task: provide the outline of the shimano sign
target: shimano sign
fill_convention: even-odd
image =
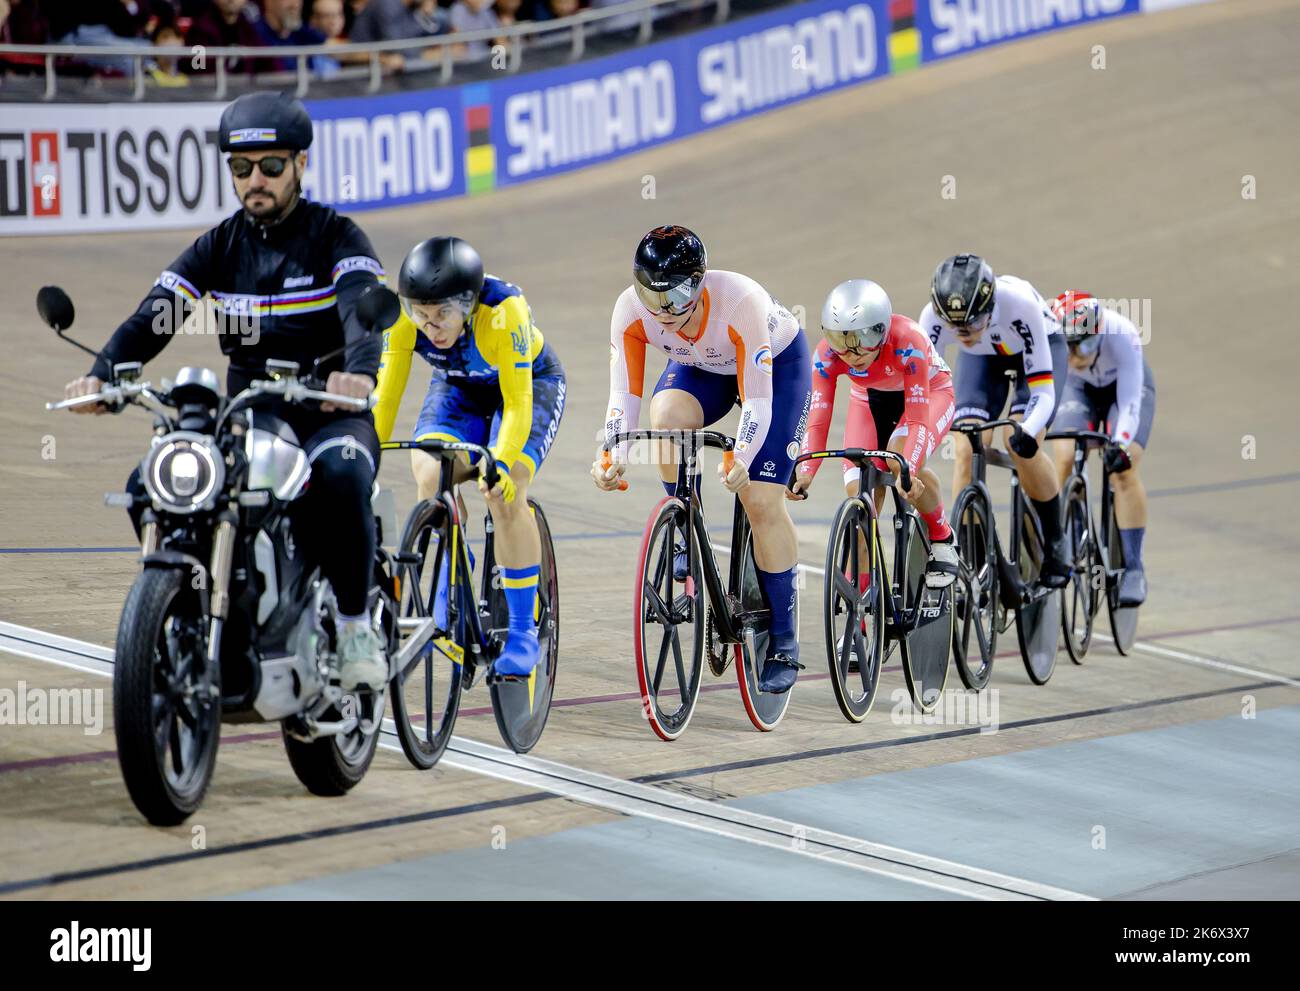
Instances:
[[[844,9],[830,9],[820,14],[702,47],[697,60],[700,91],[706,99],[700,110],[701,121],[707,125],[849,83],[871,78],[883,68],[883,33],[878,31],[875,13],[869,5],[859,3]]]
[[[516,92],[504,99],[507,175],[511,179],[589,162],[665,139],[673,134],[678,120],[674,72],[671,63],[662,59],[589,78]]]
[[[921,28],[923,61],[942,58],[1002,41],[1137,10],[1138,0],[917,0],[918,23]]]

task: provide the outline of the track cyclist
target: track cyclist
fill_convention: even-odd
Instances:
[[[939,479],[925,462],[946,434],[956,408],[952,379],[947,365],[920,326],[902,314],[894,313],[889,297],[879,284],[863,279],[844,281],[830,293],[822,309],[821,326],[824,337],[814,354],[813,400],[803,452],[825,449],[838,377],[847,374],[850,382],[850,399],[843,446],[877,450],[880,437],[888,438],[888,449],[904,456],[910,467],[913,486],[903,494],[917,509],[928,528],[931,549],[926,578],[929,587],[945,587],[953,582],[959,568],[953,532],[944,516]],[[822,461],[815,459],[803,462],[792,488],[795,497],[809,488]],[[857,495],[860,469],[847,460],[844,465],[844,488],[851,497]],[[889,463],[897,476],[897,464]]]
[[[1043,437],[1054,416],[1057,396],[1063,391],[1067,364],[1066,343],[1040,294],[1026,281],[1006,274],[995,278],[992,269],[979,255],[961,254],[944,259],[933,274],[930,300],[918,319],[940,355],[954,339],[961,345],[956,366],[956,421],[986,421],[999,418],[1008,394],[1007,373],[1015,373],[1015,388],[1009,416],[1022,422],[1023,433],[1008,436],[1008,444],[1023,490],[1037,509],[1046,546],[1039,581],[1044,588],[1061,588],[1069,581],[1070,567],[1064,541],[1060,507],[1060,487],[1055,466],[1041,446]],[[957,441],[954,474],[954,497],[970,482],[972,450],[964,435]]]
[[[779,693],[791,689],[800,670],[797,622],[797,537],[785,500],[785,487],[798,454],[809,409],[811,366],[805,335],[796,318],[757,282],[736,272],[708,269],[705,246],[693,232],[681,226],[663,226],[650,231],[638,244],[633,263],[633,283],[618,297],[611,320],[610,393],[605,429],[607,438],[638,427],[647,351],[662,351],[669,360],[653,391],[649,412],[652,429],[697,430],[719,421],[737,402],[742,406],[731,472],[718,471],[724,486],[739,497],[752,528],[759,583],[771,614],[771,635],[759,682],[760,691]],[[605,491],[616,489],[626,466],[617,462],[606,470],[596,461],[591,472],[596,484]],[[666,492],[674,493],[676,472],[672,465],[659,465]],[[685,547],[677,554],[677,580],[685,580]]]
[[[501,567],[509,614],[508,640],[493,667],[497,675],[528,676],[539,661],[539,645],[535,614],[541,555],[538,527],[527,503],[527,490],[555,439],[565,405],[567,380],[557,355],[533,323],[531,311],[519,287],[484,272],[480,256],[466,241],[453,237],[434,237],[415,245],[403,260],[398,279],[403,315],[385,334],[374,413],[380,440],[389,440],[415,352],[433,366],[432,379],[414,431],[414,440],[431,439],[487,445],[503,469],[498,485],[491,490],[479,479],[493,521],[497,562]],[[437,459],[423,450],[412,450],[412,469],[422,501],[438,494],[440,465]],[[445,580],[435,603],[434,623],[445,627],[447,610]],[[464,478],[473,471],[466,461]]]
[[[1143,356],[1140,332],[1129,319],[1088,294],[1071,290],[1058,295],[1051,308],[1059,324],[1069,349],[1069,372],[1055,425],[1058,430],[1101,429],[1101,424],[1108,425],[1111,441],[1102,452],[1114,489],[1116,517],[1126,565],[1119,587],[1120,606],[1138,606],[1146,600],[1147,584],[1141,557],[1147,517],[1146,493],[1138,468],[1152,430],[1156,401],[1154,378]],[[1058,477],[1064,482],[1072,470],[1074,445],[1068,441],[1055,441],[1055,455]]]
[[[154,359],[194,314],[203,295],[210,295],[217,311],[221,351],[230,359],[226,388],[232,396],[266,374],[267,360],[293,360],[306,372],[316,360],[346,344],[344,356],[322,363],[326,391],[358,399],[368,397],[374,388],[380,343],[358,316],[357,301],[385,275],[367,236],[349,219],[301,196],[301,182],[313,136],[312,122],[301,102],[278,93],[246,93],[225,107],[219,123],[219,147],[225,153],[240,209],[194,241],[159,277],[134,314],[120,325],[87,375],[66,385],[66,398],[96,393],[112,377],[114,363]],[[311,411],[297,404],[275,403],[266,409],[291,427],[311,463],[311,485],[292,511],[298,543],[311,546],[336,596],[341,623],[338,640],[339,680],[347,692],[362,685],[380,689],[387,682],[388,662],[366,610],[376,538],[370,499],[380,451],[371,414],[334,409],[329,403]],[[137,468],[127,483],[128,491],[142,497],[145,490]],[[138,503],[130,513],[138,534],[142,510]],[[84,406],[74,412],[105,413],[103,406]]]

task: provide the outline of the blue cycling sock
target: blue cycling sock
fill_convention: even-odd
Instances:
[[[1119,533],[1127,568],[1141,568],[1143,539],[1145,532],[1145,527],[1128,529],[1120,528]]]
[[[797,596],[797,566],[781,572],[768,572],[756,568],[758,581],[764,597],[771,611],[771,622],[770,631],[772,642],[781,650],[797,649],[797,631],[795,627],[795,608]]]
[[[509,629],[513,631],[528,632],[536,629],[535,613],[540,570],[540,564],[521,568],[502,567],[501,571],[509,615]]]

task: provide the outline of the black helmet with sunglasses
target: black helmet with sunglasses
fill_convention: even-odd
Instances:
[[[656,227],[643,237],[635,253],[633,268],[635,289],[643,304],[653,312],[666,312],[678,316],[689,311],[700,295],[707,266],[707,254],[701,239],[689,229],[675,225]]]
[[[281,149],[295,152],[309,149],[313,138],[312,122],[305,108],[299,100],[281,93],[256,92],[240,96],[226,107],[220,119],[219,130],[219,148],[227,153]]]

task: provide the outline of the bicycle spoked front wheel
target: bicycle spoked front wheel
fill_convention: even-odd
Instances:
[[[528,678],[491,679],[490,692],[498,728],[504,742],[517,753],[526,753],[536,745],[546,725],[556,680],[559,640],[559,609],[558,578],[553,541],[547,520],[540,506],[530,498],[529,505],[539,530],[541,557],[535,617],[540,649],[538,662]],[[494,627],[500,625],[503,638],[509,617],[503,588],[495,575],[491,581],[490,608]]]
[[[690,569],[680,582],[674,574],[676,546],[685,547],[690,538],[690,522],[685,505],[674,497],[665,497],[651,514],[643,535],[636,578],[634,648],[643,714],[655,734],[667,742],[676,739],[686,729],[696,706],[703,669],[705,606],[699,554],[690,554]]]
[[[885,626],[884,578],[880,563],[877,521],[873,507],[862,499],[850,499],[841,504],[831,528],[826,557],[824,588],[824,624],[825,642],[832,686],[841,712],[849,722],[861,722],[867,715],[875,699],[884,652]]]
[[[999,629],[998,570],[992,520],[987,503],[978,489],[968,488],[960,494],[954,506],[952,518],[956,533],[959,558],[959,574],[954,587],[954,617],[953,658],[963,684],[970,690],[980,690],[987,686],[991,678]]]
[[[1067,652],[1075,664],[1082,664],[1089,648],[1095,619],[1100,600],[1099,584],[1093,566],[1096,550],[1085,482],[1080,475],[1072,475],[1068,483],[1063,501],[1065,534],[1073,574],[1063,594],[1062,627]]]
[[[464,595],[452,596],[449,603],[439,606],[438,587],[450,579],[453,521],[444,505],[432,499],[419,502],[408,518],[400,545],[401,554],[418,556],[419,563],[407,566],[402,574],[400,616],[407,620],[429,620],[437,609],[444,629],[398,671],[391,683],[392,716],[403,751],[415,767],[428,770],[441,758],[450,740],[458,712],[463,678],[463,647],[446,633],[458,629]],[[457,583],[460,590],[469,587],[463,580]]]
[[[1045,554],[1041,533],[1026,500],[1026,504],[1017,523],[1020,528],[1019,556],[1018,560],[1020,575],[1032,591],[1031,600],[1016,609],[1016,628],[1022,659],[1031,681],[1038,685],[1046,684],[1054,671],[1061,632],[1061,607],[1062,595],[1060,590],[1047,591],[1037,585]]]

